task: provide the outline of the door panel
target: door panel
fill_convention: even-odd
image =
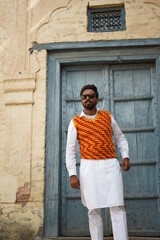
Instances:
[[[128,230],[135,235],[159,235],[160,231],[160,221],[158,215],[158,207],[159,193],[157,181],[158,177],[157,172],[158,153],[157,149],[160,141],[157,138],[157,127],[155,120],[157,116],[157,112],[155,107],[154,84],[154,68],[151,64],[139,65],[132,65],[110,66],[110,79],[112,88],[111,103],[111,111],[123,131],[124,132],[129,144],[130,154],[130,160],[132,165],[130,171],[126,173],[123,172],[124,189],[126,209],[128,218]],[[117,157],[121,159],[119,152]]]
[[[117,70],[116,71],[114,66],[113,69],[114,89],[114,95],[115,97],[124,96],[138,96],[147,95],[151,94],[151,77],[150,66],[147,70],[145,66],[143,64],[142,69],[136,69],[130,65],[126,66],[122,65],[119,67],[122,69],[118,69],[119,68],[117,65]],[[138,66],[137,64],[137,68],[139,68]]]
[[[62,151],[63,154],[62,159],[62,181],[61,216],[61,236],[89,236],[88,219],[88,212],[86,208],[81,204],[80,197],[80,191],[73,189],[70,187],[68,174],[66,170],[65,163],[65,150],[68,126],[72,117],[73,117],[81,112],[83,108],[81,102],[80,95],[80,91],[83,86],[87,84],[94,84],[98,87],[100,96],[99,108],[108,108],[109,104],[109,87],[107,83],[108,79],[108,66],[73,66],[69,67],[63,68],[62,75],[62,89],[63,93],[62,104]],[[107,209],[103,214],[103,215],[107,222],[105,227],[107,234],[111,234],[111,227],[109,219],[109,214]],[[77,152],[76,156],[77,162],[77,171],[79,176],[80,157],[79,152],[79,146],[77,141]]]
[[[152,104],[152,100],[145,100],[137,101],[131,100],[133,101],[123,102],[116,102],[114,108],[115,114],[115,118],[118,119],[119,119],[119,123],[123,129],[124,128],[127,127],[126,126],[130,128],[148,127],[153,127],[153,119]]]
[[[159,162],[157,148],[159,143],[157,122],[155,120],[157,115],[156,104],[156,99],[154,87],[154,67],[150,64],[131,64],[123,65],[77,66],[64,67],[62,70],[62,153],[61,179],[61,236],[89,236],[88,224],[87,209],[82,206],[80,199],[80,192],[71,188],[69,184],[69,179],[65,164],[65,150],[67,134],[67,129],[71,118],[80,113],[83,109],[79,94],[81,88],[86,84],[95,84],[98,88],[100,100],[98,107],[110,110],[112,114],[115,118],[123,131],[128,141],[130,150],[130,160],[132,165],[130,172],[123,172],[125,203],[128,221],[128,231],[134,235],[158,236],[160,233],[160,225],[158,213],[159,190],[157,181],[158,177],[158,173],[157,162]],[[104,223],[104,231],[106,236],[111,235],[111,223],[108,209],[104,209],[102,212]],[[77,164],[78,176],[80,163],[79,147],[77,143]],[[118,158],[121,164],[121,158],[118,148],[117,151]]]

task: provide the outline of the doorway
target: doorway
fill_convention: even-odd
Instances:
[[[89,236],[87,210],[82,205],[80,199],[80,191],[72,189],[69,185],[69,179],[65,164],[65,150],[67,134],[67,129],[71,118],[78,114],[82,111],[81,100],[79,94],[82,87],[87,84],[94,84],[98,87],[100,101],[97,107],[102,109],[109,110],[116,120],[124,133],[129,143],[131,168],[129,172],[124,172],[123,174],[125,205],[127,216],[129,233],[133,235],[144,235],[153,236],[159,234],[160,230],[160,225],[158,213],[158,202],[159,198],[158,191],[158,170],[157,166],[158,160],[158,147],[160,143],[158,137],[158,124],[155,120],[158,114],[156,109],[155,68],[153,64],[137,64],[132,64],[110,65],[105,64],[99,65],[73,65],[62,68],[61,84],[62,128],[61,157],[61,176],[60,223],[60,236]],[[104,228],[105,236],[110,236],[112,233],[109,211],[106,209],[103,210]],[[79,172],[80,160],[78,146],[77,147],[77,168]],[[123,162],[117,148],[118,161]]]

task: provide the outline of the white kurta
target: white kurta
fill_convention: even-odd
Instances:
[[[114,159],[93,160],[89,159],[81,159],[80,170],[80,182],[81,198],[83,205],[90,209],[110,207],[116,206],[120,206],[124,205],[123,190],[123,185],[122,180],[121,169],[118,160],[114,158]],[[71,121],[68,130],[67,142],[66,153],[66,163],[67,169],[70,175],[68,176],[77,175],[76,170],[76,149],[77,135],[77,131],[72,120]],[[120,150],[122,158],[129,157],[128,143],[125,138],[118,125],[111,115],[111,126],[114,137],[117,145]],[[80,116],[84,116],[87,118],[94,119],[97,114],[93,116],[89,116],[82,112]]]

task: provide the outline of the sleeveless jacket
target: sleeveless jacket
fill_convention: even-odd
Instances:
[[[78,134],[77,137],[79,141],[81,158],[84,159],[93,159],[97,160],[109,158],[117,158],[117,156],[115,152],[115,149],[112,137],[111,120],[111,116],[110,112],[106,111],[99,110],[97,115],[95,119],[88,119],[83,116],[81,118],[80,115],[76,116],[72,119]]]

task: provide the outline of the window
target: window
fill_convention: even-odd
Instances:
[[[125,12],[124,7],[116,7],[112,8],[96,8],[98,9],[92,8],[88,8],[88,31],[91,32],[106,32],[121,31],[125,30]]]

